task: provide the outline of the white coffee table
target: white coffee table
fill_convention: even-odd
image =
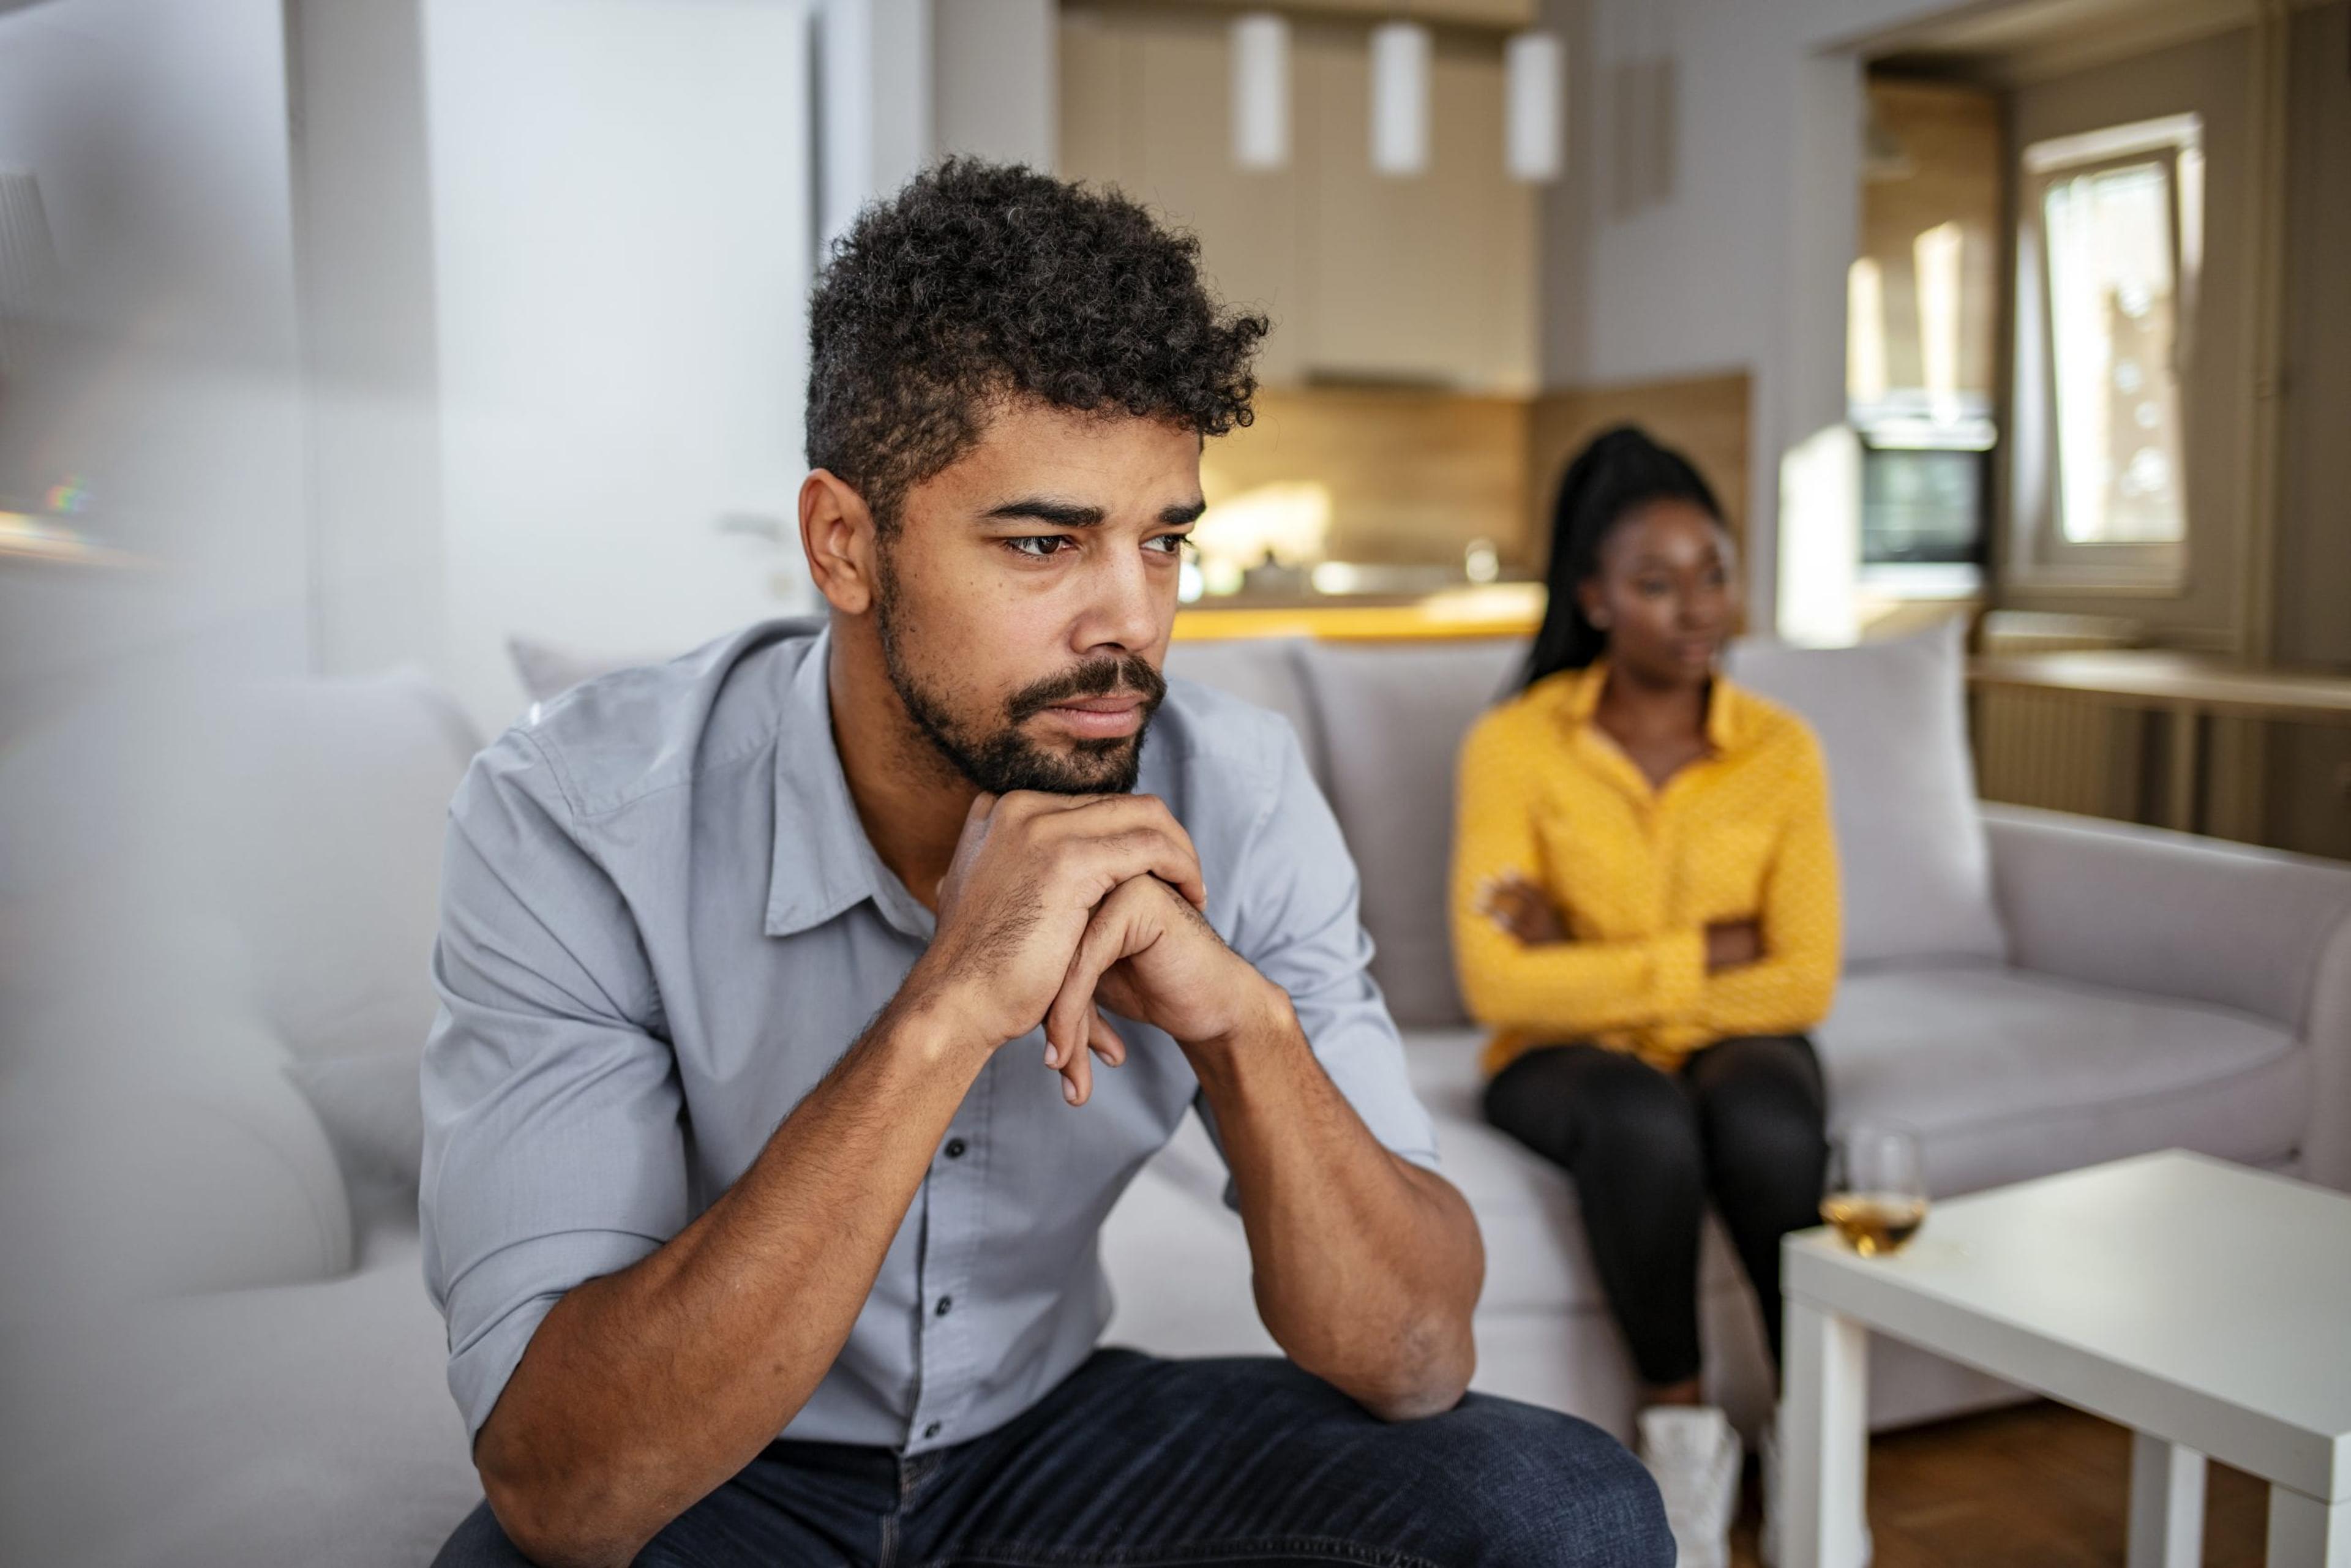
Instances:
[[[1782,1505],[1783,1568],[1855,1568],[1862,1560],[1865,1485],[1867,1334],[1882,1333],[2030,1387],[2134,1429],[2128,1564],[2133,1568],[2183,1568],[2200,1560],[2206,1457],[2214,1457],[2270,1482],[2269,1568],[2351,1568],[2351,1197],[2185,1152],[2168,1150],[1938,1203],[1911,1246],[1891,1258],[1861,1259],[1823,1228],[1792,1234],[1782,1243],[1786,1347]]]

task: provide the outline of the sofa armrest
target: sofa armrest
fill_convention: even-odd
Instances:
[[[2314,1055],[2310,1118],[2304,1142],[2302,1169],[2304,1178],[2351,1193],[2351,922],[2336,929],[2319,962],[2304,1038],[2312,1043]]]
[[[2284,1026],[2314,1049],[2313,1120],[2304,1147],[2304,1175],[2330,1186],[2351,1190],[2351,865],[2148,828],[2020,807],[1985,804],[1983,813],[1991,852],[1995,893],[2016,966],[2061,977],[2248,1012]]]
[[[331,1148],[316,1115],[277,1065],[266,1060],[211,1059],[179,1064],[91,1064],[61,1071],[14,1071],[0,1079],[0,1332],[144,1300],[325,1279],[348,1271],[354,1257],[350,1197]]]

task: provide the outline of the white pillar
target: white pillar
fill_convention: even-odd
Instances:
[[[820,0],[816,14],[818,192],[816,209],[820,257],[867,202],[895,190],[931,161],[935,152],[932,0]]]

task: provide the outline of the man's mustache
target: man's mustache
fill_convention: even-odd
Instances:
[[[1105,696],[1124,687],[1143,697],[1146,718],[1164,698],[1166,685],[1160,673],[1140,655],[1130,654],[1123,657],[1094,660],[1023,688],[1008,700],[1008,717],[1016,725],[1051,706],[1075,699]]]

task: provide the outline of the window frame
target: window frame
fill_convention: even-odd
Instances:
[[[2020,158],[2013,285],[2018,317],[2013,343],[2008,578],[2012,586],[2059,591],[2085,590],[2178,598],[2187,591],[2196,530],[2186,433],[2196,414],[2191,399],[2197,312],[2200,302],[2201,236],[2189,237],[2181,170],[2184,155],[2203,152],[2203,117],[2190,111],[2041,141],[2023,149]],[[2182,511],[2181,538],[2176,541],[2074,541],[2064,536],[2059,487],[2062,454],[2058,434],[2053,275],[2047,250],[2046,205],[2049,190],[2060,182],[2153,162],[2162,166],[2176,305],[2171,361],[2182,435],[2176,452]]]

